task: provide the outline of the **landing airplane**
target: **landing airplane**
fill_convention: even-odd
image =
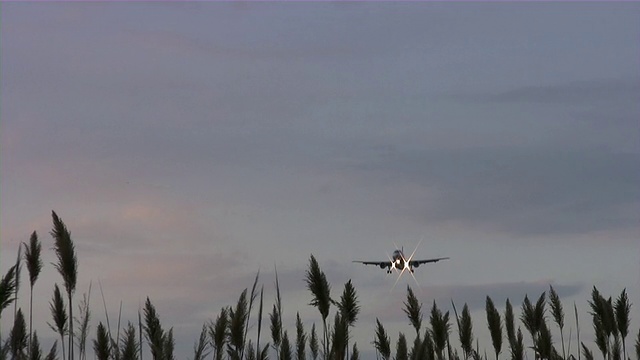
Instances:
[[[387,267],[387,272],[388,274],[392,272],[392,269],[401,271],[408,270],[412,273],[414,272],[414,266],[416,269],[419,265],[427,263],[434,263],[443,260],[449,259],[449,257],[445,257],[421,260],[412,260],[414,253],[408,258],[406,258],[403,252],[403,249],[396,249],[391,256],[388,261],[354,261],[352,262],[361,263],[367,265],[376,265],[383,269]]]

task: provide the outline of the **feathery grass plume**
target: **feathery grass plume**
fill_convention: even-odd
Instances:
[[[73,314],[72,297],[75,291],[77,280],[78,263],[74,245],[67,227],[54,211],[52,211],[53,227],[51,234],[55,241],[54,247],[58,262],[54,266],[63,278],[65,288],[68,296],[69,306],[69,314],[68,318],[69,324],[69,359],[74,360],[74,352],[73,339],[74,335],[73,328]]]
[[[546,292],[543,292],[538,299],[536,303],[534,311],[536,322],[538,326],[538,329],[545,323],[546,319],[546,310],[545,306],[546,302],[545,297],[546,299]]]
[[[401,332],[400,331],[399,336],[396,345],[396,353],[395,360],[408,360],[408,352],[407,341],[405,335]]]
[[[37,334],[35,331],[32,335],[31,342],[29,345],[29,354],[28,359],[31,360],[42,360],[42,352],[41,348]]]
[[[111,341],[108,334],[106,329],[102,322],[100,322],[97,328],[96,339],[93,340],[93,347],[95,355],[98,360],[109,360],[111,353]]]
[[[230,309],[229,314],[229,328],[227,348],[227,353],[232,360],[237,360],[241,359],[242,351],[244,347],[243,340],[244,328],[248,313],[247,289],[244,289],[241,294],[236,305],[235,309]]]
[[[24,243],[25,251],[24,259],[27,265],[27,269],[29,273],[30,285],[30,291],[29,330],[29,343],[31,343],[32,323],[33,294],[33,288],[41,272],[43,265],[41,257],[41,251],[42,247],[37,235],[36,230],[31,234],[29,244]]]
[[[345,351],[348,352],[348,346],[350,336],[349,331],[349,327],[353,327],[357,319],[358,315],[360,311],[360,306],[358,303],[358,299],[356,291],[350,279],[345,285],[340,301],[337,305],[342,319],[346,322],[347,326],[346,331],[346,342]]]
[[[53,344],[44,360],[57,360],[57,339]]]
[[[285,330],[283,333],[280,349],[280,359],[283,360],[292,360],[292,356],[293,356],[289,339],[288,332]]]
[[[208,331],[214,353],[213,360],[222,360],[223,356],[223,349],[226,342],[226,335],[228,327],[228,312],[227,308],[222,308],[215,322],[216,323],[210,323],[209,326]]]
[[[147,296],[145,304],[144,311],[145,324],[144,327],[145,336],[150,347],[153,360],[167,360],[164,356],[165,344],[165,335],[155,308]]]
[[[306,271],[305,278],[308,290],[312,293],[313,297],[310,305],[315,306],[319,311],[321,315],[323,323],[323,338],[324,336],[323,349],[324,356],[326,359],[329,350],[328,343],[328,337],[326,321],[329,313],[331,302],[330,292],[331,288],[326,278],[325,274],[321,270],[317,261],[313,255],[311,255],[308,270]]]
[[[357,343],[354,343],[352,350],[351,358],[349,359],[354,360],[359,360],[360,358],[359,351],[357,347]]]
[[[28,344],[28,338],[26,330],[26,323],[21,309],[19,308],[14,319],[14,324],[10,334],[9,342],[10,352],[12,355],[12,359],[23,360],[27,358],[26,351]]]
[[[472,320],[470,315],[470,311],[466,302],[462,311],[462,315],[458,318],[455,306],[452,301],[453,308],[456,313],[457,322],[458,326],[459,337],[465,360],[469,358],[472,352],[473,348],[473,329]]]
[[[377,317],[376,319],[376,327],[374,345],[376,349],[380,354],[384,360],[389,360],[391,355],[390,344],[390,340],[386,332],[386,331],[381,323]]]
[[[426,331],[424,335],[424,339],[423,339],[420,351],[421,356],[416,358],[419,359],[434,360],[436,357],[436,350],[432,335],[430,331]]]
[[[273,343],[273,347],[276,352],[277,357],[281,358],[280,351],[283,334],[282,317],[282,305],[280,292],[279,287],[279,280],[276,268],[275,272],[276,278],[275,282],[276,288],[276,300],[273,306],[273,310],[270,315],[270,319],[271,323],[270,328],[272,336]]]
[[[298,311],[296,314],[296,360],[306,360],[306,350],[305,352],[306,344],[306,336],[303,324]]]
[[[449,335],[450,330],[449,317],[449,312],[443,313],[437,306],[434,299],[433,305],[431,311],[430,321],[431,327],[431,335],[433,339],[433,343],[435,350],[437,354],[438,360],[444,359],[444,351]]]
[[[0,319],[3,310],[9,306],[15,299],[13,295],[16,290],[16,268],[14,264],[7,272],[0,281]]]
[[[497,360],[502,348],[502,324],[500,314],[496,308],[491,298],[488,295],[486,298],[486,313],[488,325],[496,357]]]
[[[542,359],[552,359],[553,351],[553,347],[552,336],[548,328],[546,321],[544,321],[540,327],[538,335],[535,343],[534,344],[534,349],[538,355]]]
[[[14,295],[16,291],[16,267],[14,264],[7,272],[0,281],[0,316],[4,309],[11,305],[15,300]]]
[[[270,327],[272,339],[273,344],[272,345],[276,353],[276,357],[279,358],[280,356],[279,351],[282,339],[282,329],[281,318],[279,315],[278,306],[274,303],[272,312],[270,315]]]
[[[612,350],[613,345],[611,343],[611,336],[618,337],[618,333],[615,314],[612,298],[610,297],[604,301],[605,318],[604,323],[606,333],[607,337],[607,342],[609,353],[609,358],[613,357],[612,356],[613,348]]]
[[[175,340],[173,334],[173,328],[170,328],[168,332],[165,335],[163,341],[163,352],[164,360],[174,360],[174,356]]]
[[[604,359],[606,360],[609,353],[608,341],[607,336],[601,321],[595,319],[594,322],[595,342],[602,354]]]
[[[545,291],[540,296],[535,306],[532,305],[528,298],[526,294],[522,307],[521,321],[522,321],[525,327],[529,332],[532,338],[533,345],[537,342],[537,338],[541,325],[545,318]],[[538,358],[536,353],[536,359]]]
[[[609,339],[612,334],[617,334],[617,328],[615,324],[615,316],[611,299],[607,300],[604,299],[595,286],[592,288],[592,298],[589,302],[595,335],[595,341],[602,354],[605,359],[610,355],[610,350]]]
[[[460,341],[462,345],[462,349],[465,354],[465,360],[468,359],[470,354],[473,349],[473,325],[471,321],[471,313],[469,310],[469,306],[465,303],[462,309],[462,316],[460,319]]]
[[[403,311],[408,317],[411,324],[414,328],[416,332],[416,335],[419,339],[420,335],[420,329],[422,325],[423,316],[422,311],[422,304],[418,300],[413,291],[409,285],[407,285],[407,300],[403,303],[404,307]]]
[[[512,349],[516,340],[515,323],[515,319],[512,306],[509,299],[507,297],[504,318],[504,320],[507,337],[508,342],[511,349]]]
[[[139,345],[136,340],[136,330],[134,326],[130,321],[127,326],[124,330],[122,337],[122,344],[119,350],[120,360],[138,360]],[[194,358],[194,360],[204,360],[202,359],[198,359]]]
[[[349,326],[353,326],[357,320],[357,317],[360,311],[360,306],[358,303],[358,299],[356,291],[350,279],[345,285],[343,292],[341,296],[340,301],[337,305],[339,309],[342,318],[346,321]]]
[[[511,360],[523,360],[524,358],[524,344],[522,331],[519,327],[514,342],[510,345]]]
[[[607,300],[601,295],[595,286],[592,288],[592,298],[589,302],[591,310],[590,314],[592,315],[594,322],[597,321],[601,322],[602,329],[608,337],[618,331],[615,322],[615,315],[611,298]]]
[[[340,360],[345,359],[349,336],[348,331],[348,322],[339,312],[335,314],[334,325],[334,329],[332,333],[332,354],[331,359]]]
[[[312,328],[311,333],[309,341],[309,345],[312,357],[312,360],[316,360],[318,357],[319,350],[318,339],[315,326],[315,322],[312,326]]]
[[[564,313],[562,304],[559,297],[554,288],[550,284],[549,297],[549,305],[555,322],[558,326],[560,330],[560,334],[562,347],[562,358],[565,360],[566,356],[563,333],[564,323]]]
[[[61,294],[60,290],[57,284],[55,284],[54,289],[54,295],[51,303],[50,304],[50,309],[54,322],[54,326],[48,323],[49,327],[59,334],[61,339],[62,348],[63,356],[63,360],[67,359],[66,358],[65,351],[65,345],[64,338],[68,331],[67,315],[66,313],[64,301]]]
[[[198,341],[194,345],[194,356],[193,360],[204,360],[209,353],[208,349],[209,347],[209,343],[207,340],[207,329],[205,325],[203,325],[201,331]]]
[[[15,267],[16,265],[16,283],[14,295],[14,319],[17,315],[18,306],[17,302],[20,285],[21,276],[20,275],[22,266],[21,259],[22,244],[20,244],[18,250]]]
[[[615,314],[616,318],[617,330],[619,334],[622,338],[623,358],[627,360],[626,349],[626,338],[628,334],[629,328],[630,318],[631,302],[630,304],[625,288],[617,299],[615,303]]]
[[[91,288],[92,286],[90,282],[88,294],[83,294],[83,298],[78,307],[79,308],[80,318],[76,318],[75,320],[79,328],[79,332],[75,335],[78,340],[78,346],[80,354],[80,360],[86,360],[86,340],[88,335],[89,329],[89,323],[91,315],[89,306],[90,302]]]
[[[594,356],[592,351],[587,348],[584,343],[581,343],[582,351],[583,356],[584,354],[585,360],[594,360]]]

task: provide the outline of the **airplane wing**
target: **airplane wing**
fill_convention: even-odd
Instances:
[[[378,266],[382,268],[387,267],[391,265],[390,261],[354,261],[352,262],[368,265],[374,265]]]
[[[437,258],[421,260],[411,260],[410,262],[410,266],[418,267],[421,264],[429,263],[433,263],[443,260],[449,259],[449,257],[440,257],[442,258]]]

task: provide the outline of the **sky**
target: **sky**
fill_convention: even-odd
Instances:
[[[582,339],[593,339],[587,303],[593,286],[614,299],[625,288],[632,303],[632,335],[640,329],[640,222],[640,149],[638,121],[640,117],[640,3],[515,3],[379,2],[271,3],[260,2],[120,3],[11,3],[1,5],[0,102],[0,270],[4,274],[15,260],[19,245],[35,230],[43,244],[44,270],[34,288],[34,325],[47,349],[56,337],[47,325],[53,285],[62,281],[54,266],[51,211],[55,211],[70,229],[80,263],[76,303],[91,286],[92,332],[105,317],[100,288],[113,323],[121,302],[123,322],[136,320],[139,307],[149,296],[166,328],[174,326],[177,358],[189,358],[202,324],[215,318],[222,307],[231,306],[259,272],[268,312],[275,299],[275,271],[282,291],[285,326],[293,333],[297,311],[308,327],[322,324],[303,279],[312,253],[317,258],[337,298],[348,279],[355,285],[362,309],[352,337],[367,358],[375,358],[372,345],[376,317],[386,326],[395,344],[400,330],[411,338],[412,330],[402,310],[408,284],[414,288],[426,312],[434,301],[445,310],[469,304],[481,347],[491,353],[484,309],[487,294],[503,309],[508,297],[518,311],[525,295],[535,299],[552,284],[562,298],[567,315],[575,302],[580,312]],[[378,268],[355,264],[352,260],[385,260],[397,245],[421,258],[448,256],[449,260],[422,266],[399,280]],[[28,282],[25,269],[18,305],[28,309]],[[2,334],[6,334],[13,320],[9,310],[2,319]]]

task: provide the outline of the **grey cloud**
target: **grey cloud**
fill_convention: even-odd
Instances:
[[[418,209],[412,209],[419,214],[418,221],[460,221],[473,224],[495,226],[502,230],[519,235],[540,235],[554,233],[583,233],[620,227],[636,226],[637,222],[636,215],[640,205],[640,189],[637,185],[640,181],[640,155],[629,153],[617,153],[598,148],[592,148],[583,150],[514,148],[474,148],[470,149],[399,152],[394,155],[362,162],[355,167],[369,176],[373,173],[386,176],[389,181],[404,181],[421,186],[425,196],[429,192],[436,193]]]
[[[464,100],[486,102],[511,103],[519,102],[526,103],[569,104],[586,105],[617,104],[625,104],[632,107],[640,98],[640,78],[635,77],[615,78],[584,80],[566,83],[534,85],[516,87],[506,91],[492,94],[461,94],[453,95],[455,99]]]

